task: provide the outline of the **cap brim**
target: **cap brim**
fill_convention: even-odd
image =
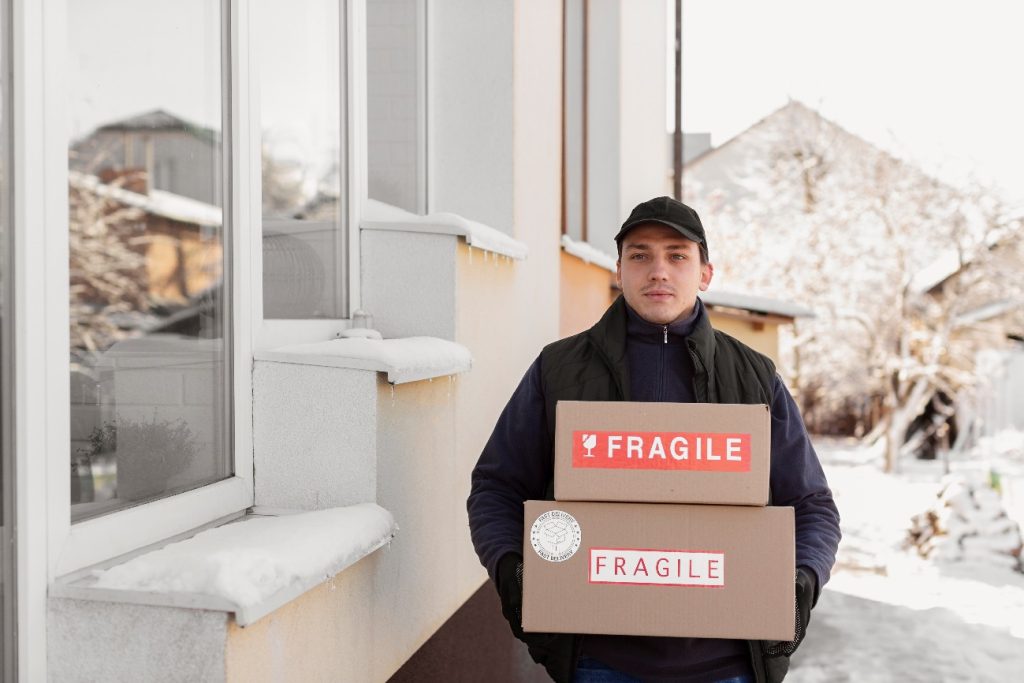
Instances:
[[[703,239],[690,229],[668,221],[654,218],[640,219],[624,224],[613,240],[618,243],[625,235],[630,230],[639,225],[647,223],[658,223],[674,229],[686,238],[699,244],[703,242]]]

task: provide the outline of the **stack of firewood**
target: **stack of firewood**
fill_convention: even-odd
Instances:
[[[1021,529],[1017,522],[1007,516],[998,493],[986,484],[971,482],[961,477],[952,476],[945,479],[934,504],[913,517],[906,544],[914,547],[921,556],[939,562],[979,561],[1024,572]]]

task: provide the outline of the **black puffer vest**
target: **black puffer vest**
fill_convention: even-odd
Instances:
[[[553,443],[555,432],[555,407],[559,400],[581,400],[590,401],[629,400],[630,386],[626,356],[627,309],[623,298],[619,297],[596,325],[586,331],[548,345],[541,351],[541,372],[548,428]],[[770,404],[776,366],[769,358],[751,349],[734,338],[711,327],[706,315],[701,315],[686,341],[694,366],[694,394],[699,402],[751,404]],[[533,659],[543,665],[556,682],[571,681],[581,645],[580,636],[568,634],[532,634],[526,634],[526,641]],[[788,657],[765,658],[760,641],[749,641],[751,657],[757,683],[779,683],[788,669]],[[548,488],[548,498],[553,499],[553,481]]]

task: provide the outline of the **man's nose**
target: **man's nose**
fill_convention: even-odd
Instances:
[[[649,278],[652,280],[663,280],[667,278],[668,272],[666,264],[661,259],[654,259],[649,272]]]

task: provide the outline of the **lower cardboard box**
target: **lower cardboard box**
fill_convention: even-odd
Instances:
[[[522,621],[526,632],[576,633],[781,640],[793,640],[795,627],[795,557],[793,508],[710,505],[529,501],[525,503],[523,602]]]

